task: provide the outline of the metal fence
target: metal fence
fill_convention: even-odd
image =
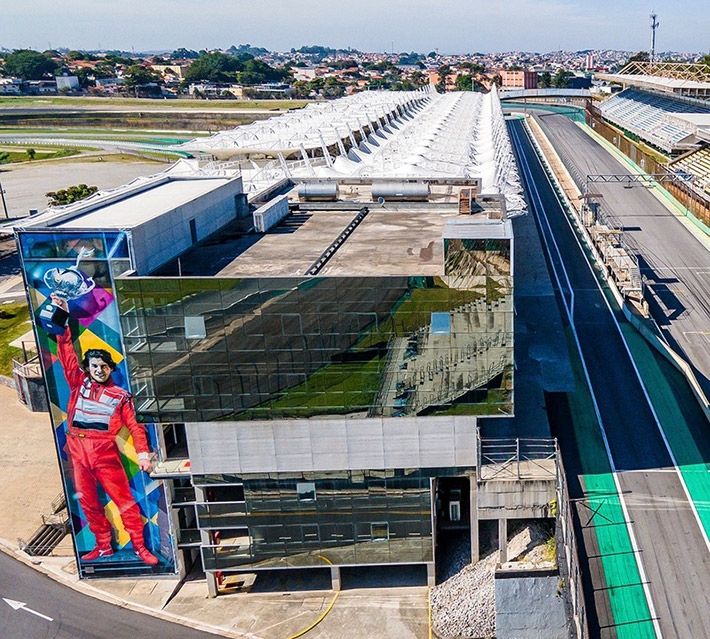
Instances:
[[[483,438],[477,430],[477,446],[479,479],[483,481],[493,479],[534,479],[555,477],[557,470],[557,443],[555,438]]]

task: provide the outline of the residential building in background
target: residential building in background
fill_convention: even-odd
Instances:
[[[503,88],[510,89],[514,88],[521,89],[536,89],[538,86],[538,75],[536,71],[520,70],[514,70],[504,69],[500,71],[502,89]]]

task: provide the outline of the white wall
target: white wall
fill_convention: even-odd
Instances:
[[[257,209],[253,214],[253,222],[255,230],[260,233],[264,233],[269,229],[275,225],[288,214],[289,210],[288,205],[288,195],[284,194],[271,200]]]
[[[147,221],[131,231],[133,248],[133,255],[135,270],[139,276],[148,274],[189,249],[192,245],[189,220],[195,218],[198,242],[236,218],[236,208],[235,197],[243,191],[241,178],[237,178],[165,214]]]
[[[342,419],[311,419],[235,422],[212,422],[186,423],[186,429],[192,473],[199,474],[354,470],[360,469],[476,466],[476,418],[469,416],[437,417]]]

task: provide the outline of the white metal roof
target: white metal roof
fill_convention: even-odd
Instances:
[[[689,89],[710,90],[710,82],[699,81],[687,79],[669,78],[649,75],[629,74],[621,74],[603,73],[596,76],[607,81],[613,81],[625,84],[640,86],[657,87],[666,91],[671,91]]]
[[[254,193],[285,177],[342,178],[350,177],[388,179],[453,177],[458,178],[481,178],[483,194],[502,193],[505,197],[509,215],[524,210],[522,190],[499,99],[495,89],[489,93],[459,92],[439,94],[431,88],[414,92],[372,91],[334,101],[330,108],[312,104],[313,115],[297,117],[298,111],[218,134],[207,140],[191,141],[185,148],[200,149],[209,154],[218,148],[220,157],[228,157],[230,146],[235,156],[261,150],[268,152],[281,151],[279,158],[243,171],[246,193]],[[284,154],[295,147],[300,149],[300,159],[287,159]],[[319,149],[317,153],[308,153],[313,148]],[[315,121],[318,130],[310,128]],[[386,115],[372,116],[378,112]]]

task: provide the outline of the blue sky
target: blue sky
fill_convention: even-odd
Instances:
[[[547,51],[558,49],[616,48],[631,50],[649,49],[649,14],[655,5],[635,0],[346,0],[53,0],[0,0],[0,46],[40,48],[63,46],[74,48],[170,49],[182,46],[195,49],[249,43],[275,50],[285,50],[305,44],[351,47],[369,51],[428,51],[438,47],[441,53],[518,50]],[[657,50],[710,51],[710,1],[682,0],[656,7],[660,21]]]

